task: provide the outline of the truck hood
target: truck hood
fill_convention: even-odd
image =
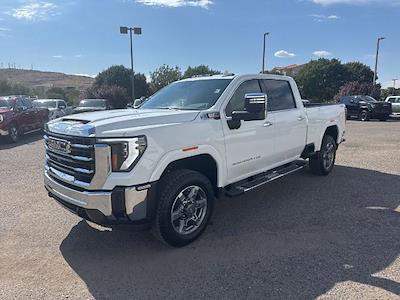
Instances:
[[[144,128],[163,126],[182,123],[193,121],[199,113],[199,111],[175,111],[164,109],[123,109],[119,110],[111,110],[95,112],[91,112],[71,115],[52,121],[47,124],[47,129],[51,132],[62,134],[80,136],[113,137],[121,137],[131,135],[133,131],[137,131]]]

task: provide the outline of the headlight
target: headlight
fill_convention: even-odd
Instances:
[[[111,149],[111,156],[112,172],[128,172],[132,170],[143,154],[147,146],[147,141],[145,136],[139,136],[131,138],[126,138],[118,139],[120,138],[112,139],[101,139],[97,141],[100,143],[104,143],[110,145]]]

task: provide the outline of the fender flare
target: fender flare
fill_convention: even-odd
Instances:
[[[209,145],[199,145],[197,149],[185,152],[181,149],[174,150],[167,153],[160,159],[150,177],[150,182],[154,182],[159,180],[166,169],[169,165],[175,161],[204,154],[211,156],[214,160],[216,164],[217,168],[217,186],[220,187],[223,185],[224,180],[226,177],[226,167],[222,158],[218,151],[213,147]]]

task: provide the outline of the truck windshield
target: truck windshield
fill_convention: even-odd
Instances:
[[[11,104],[13,104],[12,101],[3,99],[0,99],[0,107],[3,108],[12,108],[13,105]]]
[[[207,79],[205,80],[181,81],[170,84],[149,98],[141,107],[144,109],[167,109],[190,110],[205,110],[213,106],[219,98],[231,81],[231,79]]]
[[[79,107],[106,107],[106,101],[103,99],[84,99],[86,100],[81,100],[79,104]]]
[[[43,101],[39,100],[35,100],[34,102],[33,100],[33,105],[34,107],[47,108],[56,108],[56,101],[48,101],[50,100]]]

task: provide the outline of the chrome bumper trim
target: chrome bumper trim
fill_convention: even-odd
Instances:
[[[50,193],[64,201],[77,206],[88,209],[95,209],[101,212],[107,217],[111,217],[112,215],[111,192],[99,192],[77,191],[64,186],[55,181],[48,175],[48,171],[45,171],[44,182],[45,186]]]

